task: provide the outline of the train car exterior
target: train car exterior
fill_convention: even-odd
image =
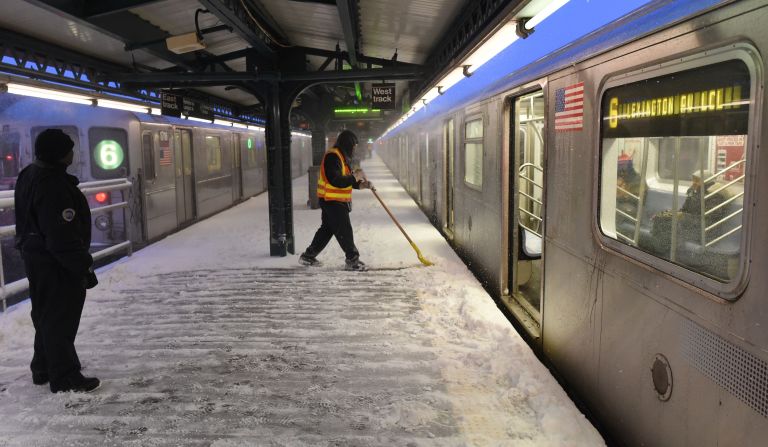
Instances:
[[[686,2],[655,2],[515,73],[499,72],[497,81],[483,90],[486,94],[391,132],[377,143],[377,151],[416,201],[527,332],[531,339],[617,443],[629,445],[758,445],[768,441],[768,306],[764,300],[768,205],[757,199],[768,194],[766,157],[760,157],[768,121],[764,112],[768,6],[762,1],[712,2],[697,8]]]
[[[240,201],[267,190],[265,129],[257,126],[246,128],[221,126],[214,124],[22,96],[5,93],[0,95],[0,151],[1,157],[0,190],[12,190],[17,176],[22,168],[33,161],[34,143],[37,134],[49,127],[60,128],[75,141],[75,160],[67,170],[83,182],[111,180],[131,181],[131,188],[121,191],[89,191],[86,195],[92,208],[125,202],[129,204],[125,213],[120,209],[94,215],[92,250],[115,245],[127,240],[140,245],[149,243],[198,220],[214,214]],[[294,177],[303,175],[311,161],[310,135],[300,132],[292,132],[291,171]],[[24,276],[10,238],[4,238],[2,255],[6,269],[5,283]],[[5,209],[0,214],[4,225],[13,225],[13,209]]]

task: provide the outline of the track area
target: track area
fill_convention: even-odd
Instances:
[[[101,377],[103,386],[92,394],[51,394],[46,387],[32,385],[28,371],[32,335],[28,303],[22,303],[0,318],[0,445],[191,445],[346,446],[603,445],[599,434],[578,411],[500,313],[491,300],[376,159],[363,166],[423,250],[437,265],[429,268],[419,267],[414,254],[370,194],[356,192],[352,222],[363,259],[376,269],[365,273],[341,271],[342,255],[334,240],[320,257],[326,264],[318,269],[297,266],[297,257],[273,258],[266,255],[266,196],[262,195],[150,246],[100,273],[101,283],[88,297],[77,346],[86,374]],[[304,194],[294,193],[297,253],[307,244],[319,222],[319,211],[306,209]],[[306,191],[306,176],[294,182],[294,192]]]

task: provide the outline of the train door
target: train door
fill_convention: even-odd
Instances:
[[[194,175],[192,151],[192,134],[190,129],[176,129],[174,136],[175,144],[176,190],[177,216],[180,225],[186,223],[194,219],[195,215],[194,182]]]
[[[510,149],[510,196],[509,241],[508,292],[511,298],[524,309],[540,328],[541,321],[543,269],[544,204],[544,182],[545,178],[544,163],[544,98],[542,90],[513,99],[510,127],[511,144]]]
[[[443,146],[445,153],[444,183],[445,187],[445,226],[444,226],[446,234],[451,239],[454,234],[454,220],[455,216],[454,207],[454,138],[454,120],[450,119],[443,124]]]
[[[237,133],[232,136],[233,142],[233,146],[232,150],[233,158],[232,181],[233,183],[232,188],[233,202],[239,201],[243,196],[241,162],[241,140],[242,134]]]

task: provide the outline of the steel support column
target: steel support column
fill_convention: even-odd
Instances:
[[[267,121],[266,128],[268,191],[270,238],[270,256],[285,256],[289,253],[295,254],[294,242],[292,204],[291,151],[291,136],[289,115],[291,99],[286,101],[288,92],[281,90],[280,83],[270,83],[267,89]]]
[[[326,133],[323,127],[321,130],[312,130],[312,166],[319,166],[321,163],[325,152],[327,148],[326,139]]]

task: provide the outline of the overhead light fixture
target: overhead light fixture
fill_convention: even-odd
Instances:
[[[422,96],[421,100],[426,104],[427,104],[437,97],[440,96],[440,91],[439,93],[438,87],[434,87],[428,91]]]
[[[115,109],[129,111],[139,113],[150,113],[150,107],[120,101],[116,101],[104,99],[95,100],[97,106],[102,107]]]
[[[233,127],[247,129],[248,127],[247,125],[240,123],[233,122],[232,125]]]
[[[48,99],[86,105],[93,105],[93,98],[88,96],[60,91],[46,88],[33,87],[27,85],[10,82],[6,84],[6,91],[9,93],[45,99]]]
[[[491,59],[514,42],[519,38],[516,32],[517,23],[514,21],[510,21],[503,26],[498,30],[478,48],[473,51],[463,64],[467,66],[467,71],[470,75]]]
[[[570,0],[553,0],[543,9],[536,14],[529,20],[525,23],[525,27],[528,31],[532,29],[537,25],[547,18],[553,13],[566,4]]]
[[[186,116],[186,119],[189,120],[193,121],[202,122],[206,123],[211,124],[212,121],[208,119],[199,118],[191,116]]]
[[[201,50],[207,48],[201,37],[197,32],[188,33],[169,37],[166,40],[166,45],[169,51],[180,54]]]
[[[162,112],[160,108],[151,107],[150,110],[151,115],[162,115]]]
[[[232,127],[233,123],[231,121],[218,119],[214,119],[213,122],[213,124],[225,126]]]
[[[460,81],[465,78],[464,69],[463,67],[457,67],[441,79],[437,84],[437,90],[439,94],[444,94],[446,90],[447,90]]]

